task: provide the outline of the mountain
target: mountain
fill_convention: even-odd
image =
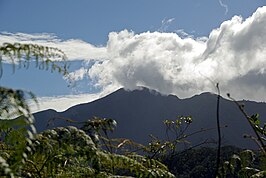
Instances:
[[[140,143],[147,143],[150,139],[149,135],[151,134],[160,138],[165,138],[166,134],[163,120],[168,119],[175,119],[179,116],[192,116],[193,121],[187,133],[191,133],[203,129],[216,127],[216,113],[217,95],[209,93],[205,93],[186,99],[180,99],[173,95],[165,96],[153,90],[143,88],[139,90],[129,91],[120,89],[105,97],[89,103],[76,105],[63,112],[57,112],[53,110],[47,110],[33,114],[36,120],[36,127],[38,132],[50,128],[60,126],[74,125],[62,119],[57,119],[53,120],[53,118],[60,118],[71,119],[77,121],[85,121],[95,116],[103,118],[111,118],[117,121],[117,127],[112,137],[128,138]],[[233,145],[246,148],[258,148],[252,140],[243,138],[243,134],[254,134],[250,126],[237,107],[232,101],[220,98],[220,118],[222,127],[222,134],[223,138],[222,145]],[[250,114],[260,113],[260,118],[265,118],[266,114],[266,104],[248,101],[243,101],[246,111]],[[190,138],[193,144],[197,144],[206,139],[213,139],[217,140],[217,132],[215,128],[214,129],[196,134]]]

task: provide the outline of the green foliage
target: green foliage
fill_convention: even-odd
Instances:
[[[139,177],[174,177],[165,165],[156,160],[132,153],[125,155],[121,155],[104,150],[98,145],[98,141],[89,136],[93,135],[91,131],[92,129],[94,134],[105,133],[107,134],[107,130],[113,130],[113,126],[115,126],[116,122],[110,119],[106,119],[94,118],[85,123],[82,130],[71,126],[65,128],[61,127],[50,130],[47,130],[39,134],[31,134],[28,127],[30,124],[23,118],[20,118],[12,120],[1,120],[1,130],[2,138],[1,145],[0,166],[1,175],[13,177],[100,177],[130,176]]]
[[[259,118],[259,114],[255,114],[249,117],[248,118],[250,122],[253,126],[255,130],[258,134],[260,134],[261,139],[263,143],[263,145],[264,145],[266,133],[266,123],[263,124],[263,126],[261,126],[262,124],[260,119]],[[263,149],[266,151],[266,148]]]
[[[251,176],[251,178],[265,178],[266,176],[266,171],[261,171]]]
[[[89,167],[89,165],[94,163],[96,148],[90,137],[83,132],[74,127],[69,127],[67,128],[58,128],[51,130],[45,131],[41,134],[36,135],[32,145],[33,151],[31,155],[28,158],[24,169],[26,173],[30,173],[32,177],[53,177],[74,175],[87,176],[85,172],[91,173],[92,171]],[[86,161],[87,157],[91,159],[91,160]]]
[[[223,165],[220,169],[220,176],[223,177],[249,178],[252,177],[259,177],[263,175],[265,175],[265,171],[262,171],[265,169],[262,169],[265,165],[260,162],[261,159],[265,159],[265,157],[266,156],[262,155],[257,156],[253,151],[249,150],[244,150],[237,154],[232,155],[232,156],[229,161],[225,161]],[[256,164],[255,159],[256,161],[256,158],[259,164]]]
[[[1,157],[0,158],[0,175],[6,176],[5,175],[10,177],[14,177],[14,175],[11,171],[9,167],[9,165],[6,161],[6,160]]]
[[[89,121],[84,122],[82,127],[80,128],[83,130],[90,136],[97,145],[98,146],[102,146],[102,145],[110,152],[112,152],[113,146],[110,139],[108,135],[109,132],[113,132],[116,126],[116,121],[112,119],[108,119],[104,118],[104,119],[96,117],[92,117],[94,118],[87,120]]]
[[[11,63],[15,72],[16,65],[19,68],[24,67],[29,68],[31,61],[35,61],[36,67],[42,70],[51,70],[51,72],[57,71],[65,76],[67,73],[67,69],[68,67],[66,61],[65,63],[66,58],[65,54],[61,50],[54,48],[37,45],[31,44],[25,44],[15,43],[13,44],[9,43],[5,43],[0,46],[0,78],[4,72],[2,65],[3,62]],[[11,119],[17,117],[21,115],[28,119],[31,118],[31,114],[30,110],[26,101],[28,99],[33,99],[37,104],[37,101],[33,93],[21,90],[16,90],[0,86],[0,119]],[[64,62],[60,65],[52,60],[59,60]]]
[[[27,92],[20,90],[15,90],[10,88],[0,87],[0,119],[11,119],[22,115],[23,116],[26,118],[30,118],[31,116],[30,108],[29,107],[26,100],[29,99],[33,99],[37,104],[37,101],[35,97],[32,92]]]
[[[185,178],[198,178],[215,177],[216,162],[216,158],[217,148],[207,147],[199,147],[201,148],[196,148],[184,150],[182,151],[178,151],[165,157],[165,159],[161,161],[169,168],[170,172],[174,174],[176,177]],[[226,160],[230,158],[233,154],[237,154],[239,153],[241,149],[231,146],[224,146],[226,147],[221,147],[221,160]]]
[[[1,137],[0,146],[1,144],[0,153],[0,157],[2,164],[0,168],[1,175],[6,175],[12,177],[16,174],[14,173],[19,173],[27,158],[31,151],[31,146],[33,137],[33,133],[31,128],[29,127],[33,125],[29,121],[23,118],[19,118],[15,120],[0,120],[0,133]]]
[[[64,61],[66,60],[66,55],[60,50],[56,48],[49,47],[38,45],[33,44],[29,44],[13,43],[15,44],[8,43],[4,43],[0,48],[0,76],[2,76],[3,72],[2,62],[5,61],[13,64],[13,70],[15,70],[15,66],[17,63],[19,67],[24,67],[28,68],[30,65],[30,61],[35,61],[37,67],[42,70],[51,70],[51,72],[56,71],[60,73],[67,74],[67,69],[68,67],[66,61],[65,63]],[[63,61],[63,65],[59,65],[51,59],[62,61]]]
[[[14,170],[12,166],[15,165],[15,161],[21,167],[12,173],[16,176],[39,177],[99,177],[122,176],[151,177],[174,177],[168,170],[166,166],[155,160],[146,158],[142,156],[134,154],[128,155],[122,155],[111,153],[96,147],[96,146],[92,139],[82,130],[70,126],[65,128],[61,127],[50,130],[47,130],[42,133],[35,136],[30,147],[30,153],[25,156],[23,162],[17,162],[19,155],[23,155],[16,150],[8,149],[9,151],[2,150],[2,154],[4,152],[9,155],[7,157],[6,155],[9,165],[4,162],[1,168],[8,170]],[[11,144],[15,147],[19,146],[15,143],[4,142],[5,147],[9,147]],[[17,130],[14,136],[18,136],[16,133],[22,134],[22,130]],[[18,142],[22,145],[26,145],[26,142]],[[9,160],[8,158],[16,158],[16,160]],[[12,140],[16,140],[11,134]],[[20,135],[21,139],[24,137]],[[3,174],[1,175],[7,175],[7,173]]]
[[[31,99],[38,103],[33,93],[21,90],[17,90],[0,86],[0,136],[1,134],[0,143],[0,175],[5,175],[9,177],[14,177],[15,174],[20,174],[29,154],[31,154],[32,139],[36,131],[34,125],[33,127],[34,120],[27,102],[28,99]],[[29,68],[31,61],[35,61],[36,67],[42,70],[51,70],[52,72],[57,71],[65,75],[68,67],[65,61],[66,57],[63,52],[55,48],[47,47],[31,44],[21,44],[17,43],[13,44],[9,43],[5,43],[0,46],[0,79],[4,71],[3,68],[2,62],[11,63],[13,67],[13,71],[15,71],[16,67],[20,68],[22,67]],[[59,65],[51,59],[63,61],[63,65]],[[18,119],[13,119],[18,117]]]

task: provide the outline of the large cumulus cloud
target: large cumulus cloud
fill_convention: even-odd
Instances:
[[[224,93],[229,92],[238,98],[242,98],[260,100],[266,101],[265,92],[266,83],[259,76],[265,76],[266,58],[266,6],[258,9],[253,15],[245,20],[238,16],[222,23],[219,28],[213,30],[207,38],[180,38],[177,34],[172,33],[147,32],[139,34],[125,30],[120,32],[113,32],[109,34],[109,40],[106,46],[108,57],[105,61],[97,63],[89,70],[89,76],[100,86],[105,87],[109,85],[115,85],[132,89],[136,88],[140,85],[152,88],[166,94],[171,93],[175,94],[180,97],[188,97],[204,91],[215,91],[214,83],[219,82]]]
[[[190,38],[182,39],[175,33],[164,33],[154,32],[152,33],[148,32],[140,34],[135,34],[126,30],[118,33],[113,32],[109,34],[109,40],[107,44],[108,59],[102,62],[93,65],[89,72],[89,76],[93,79],[97,81],[99,86],[115,85],[119,85],[129,89],[134,89],[138,86],[144,86],[159,90],[164,93],[170,93],[175,91],[184,92],[184,90],[193,90],[201,85],[197,79],[202,77],[199,74],[194,72],[198,56],[204,49],[205,43],[199,40],[197,41]]]

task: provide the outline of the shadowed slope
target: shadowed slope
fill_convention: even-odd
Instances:
[[[162,121],[166,119],[176,119],[176,117],[182,115],[186,116],[191,115],[193,118],[193,122],[188,132],[191,133],[202,128],[215,128],[216,126],[216,108],[217,96],[210,93],[205,93],[186,99],[180,99],[172,95],[166,96],[152,90],[143,87],[141,90],[128,91],[121,89],[105,97],[90,103],[82,104],[74,106],[63,112],[59,113],[52,110],[43,111],[35,114],[37,131],[41,131],[47,128],[45,123],[50,119],[54,117],[67,118],[77,121],[84,121],[89,119],[93,116],[116,119],[118,125],[112,137],[120,137],[133,139],[135,142],[145,143],[151,138],[147,135],[152,134],[161,138],[165,138],[165,128]],[[256,148],[255,144],[251,141],[243,138],[243,134],[246,133],[253,134],[251,129],[247,122],[233,102],[232,102],[221,97],[220,111],[221,125],[223,126],[227,125],[228,127],[222,129],[223,143],[225,145],[229,144],[248,148],[252,147]],[[264,119],[266,115],[266,104],[246,101],[244,101],[245,107],[249,114],[259,113]],[[207,138],[217,139],[217,131],[214,129],[214,130],[202,133],[192,137],[191,141],[196,144]],[[56,119],[48,128],[70,125],[70,123],[60,119]]]

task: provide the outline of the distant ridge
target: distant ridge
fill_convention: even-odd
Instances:
[[[57,112],[53,110],[47,110],[40,112],[34,114],[36,121],[36,127],[38,131],[59,126],[75,125],[60,119],[53,120],[53,118],[66,118],[74,120],[78,122],[87,120],[95,116],[115,119],[118,123],[117,128],[112,136],[132,139],[137,142],[146,143],[150,139],[148,135],[152,134],[161,138],[165,138],[165,128],[163,124],[163,120],[168,119],[176,119],[176,117],[182,115],[186,116],[190,115],[194,118],[188,132],[192,133],[203,128],[216,128],[216,109],[217,95],[209,93],[204,93],[185,99],[180,99],[173,95],[163,95],[157,91],[146,88],[140,89],[131,91],[120,89],[102,98],[89,103],[81,104],[72,107],[63,112]],[[223,141],[223,145],[233,145],[248,148],[257,148],[255,144],[250,140],[242,138],[244,133],[253,134],[252,130],[239,110],[233,102],[227,99],[221,98],[220,109],[220,117],[222,126],[229,126],[222,129]],[[245,108],[249,114],[259,113],[264,123],[266,115],[266,104],[247,101],[243,101]],[[196,135],[191,138],[192,143],[196,144],[207,138],[212,139],[217,139],[217,131],[213,130]],[[49,122],[47,127],[48,120]]]

